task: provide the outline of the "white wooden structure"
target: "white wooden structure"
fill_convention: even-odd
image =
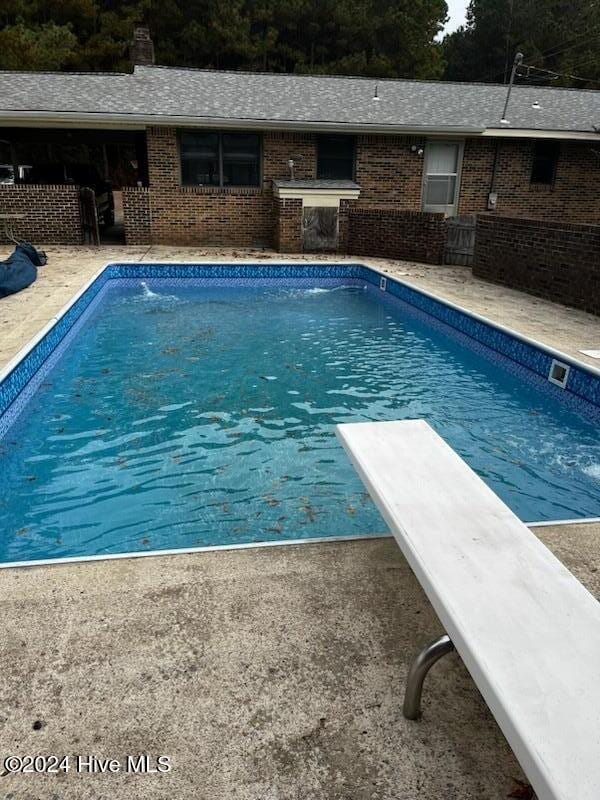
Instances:
[[[447,633],[507,739],[540,800],[600,800],[600,604],[424,420],[347,424],[337,426],[338,436],[434,608]]]

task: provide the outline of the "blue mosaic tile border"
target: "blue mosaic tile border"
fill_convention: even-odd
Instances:
[[[147,281],[152,288],[186,287],[220,287],[233,288],[237,287],[286,289],[299,288],[355,286],[365,286],[365,280],[346,276],[342,278],[329,278],[316,275],[305,278],[253,278],[249,277],[225,278],[201,277],[202,278],[184,277],[170,278],[144,276],[142,280]],[[113,278],[115,285],[130,287],[140,287],[140,278],[130,278]]]
[[[109,265],[107,269],[109,278],[134,278],[138,279],[161,278],[210,279],[211,282],[220,279],[238,280],[243,279],[254,282],[267,279],[271,282],[276,281],[283,283],[290,280],[327,279],[364,279],[364,266],[360,264],[329,264],[325,263],[315,264],[276,264],[272,263],[256,264],[213,264],[209,263],[195,264],[165,263],[141,264],[120,263]]]
[[[0,384],[0,436],[6,430],[77,332],[84,321],[82,315],[100,302],[100,293],[113,279],[133,286],[143,279],[158,280],[162,283],[231,286],[241,285],[290,287],[297,286],[354,285],[369,284],[379,291],[380,273],[359,263],[327,264],[275,264],[271,262],[263,264],[242,264],[118,263],[109,265],[46,334],[21,360]],[[469,346],[480,350],[520,376],[585,414],[600,417],[600,377],[564,357],[559,358],[571,367],[566,388],[562,390],[549,382],[547,376],[554,356],[530,343],[412,288],[386,274],[387,290],[383,295],[402,301],[407,309],[422,313],[430,324],[453,330]]]

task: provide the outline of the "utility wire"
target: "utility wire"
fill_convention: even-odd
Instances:
[[[589,29],[584,32],[583,31],[562,41],[557,43],[546,51],[541,52],[537,59],[533,62],[532,67],[541,62],[549,58],[553,58],[558,55],[577,47],[583,46],[589,43],[600,40],[600,32],[594,33],[591,37]],[[506,65],[504,69],[499,69],[495,72],[490,72],[475,79],[476,82],[499,78],[506,75]],[[568,46],[562,47],[563,43]],[[590,60],[594,60],[593,55]],[[588,57],[584,60],[588,61]],[[577,68],[580,64],[576,64]]]
[[[552,76],[547,79],[557,79],[561,77],[583,82],[600,84],[600,80],[596,78],[581,77],[570,73],[562,73],[554,70],[550,70],[530,64],[523,64],[519,66],[520,71],[524,69],[528,72],[517,71],[516,77],[534,80],[539,76],[530,75],[530,70],[543,73]],[[597,57],[593,54],[586,54],[586,57],[580,61],[576,61],[573,67],[577,69],[596,63]],[[490,78],[499,77],[504,74],[504,69],[488,76],[475,79],[477,81],[484,81]],[[540,75],[538,79],[543,79]]]
[[[544,73],[550,76],[554,79],[557,79],[561,77],[583,82],[600,84],[600,80],[593,78],[584,77],[566,73],[561,73],[551,70],[544,69],[539,67],[535,67],[532,65],[522,65],[522,67],[535,70],[535,71]],[[516,74],[521,77],[520,73]]]

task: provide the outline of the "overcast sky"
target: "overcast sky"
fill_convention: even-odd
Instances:
[[[447,0],[450,19],[445,28],[444,33],[449,33],[455,30],[465,22],[465,13],[469,0]]]

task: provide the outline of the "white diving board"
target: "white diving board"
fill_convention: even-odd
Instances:
[[[447,633],[504,734],[540,800],[600,800],[600,604],[424,420],[341,424],[335,431],[429,599]]]

